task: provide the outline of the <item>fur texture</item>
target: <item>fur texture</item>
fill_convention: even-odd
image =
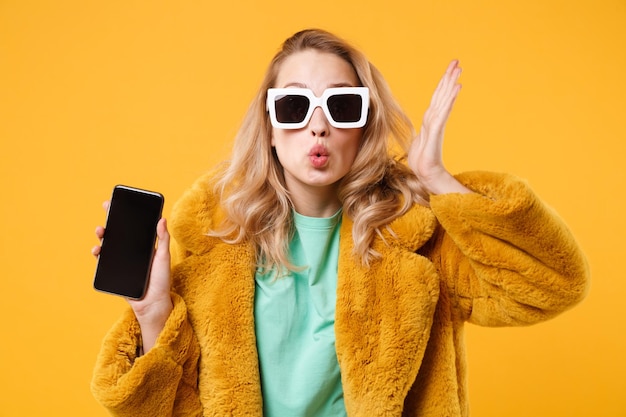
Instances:
[[[489,326],[526,325],[549,319],[578,303],[588,291],[589,271],[585,258],[564,223],[534,195],[525,183],[508,175],[477,172],[459,176],[460,181],[477,193],[432,196],[430,208],[418,206],[392,224],[393,234],[385,232],[374,248],[384,255],[367,270],[352,254],[351,219],[344,217],[341,228],[335,332],[346,407],[349,416],[465,416],[469,414],[463,334],[464,321]],[[220,219],[218,207],[206,177],[199,180],[175,206],[171,228],[178,245],[174,251],[178,259],[173,270],[173,297],[175,308],[154,348],[141,358],[135,357],[141,336],[132,312],[127,312],[106,337],[97,362],[91,389],[96,397],[115,416],[262,416],[262,402],[253,318],[254,290],[254,251],[246,245],[228,245],[204,234]]]

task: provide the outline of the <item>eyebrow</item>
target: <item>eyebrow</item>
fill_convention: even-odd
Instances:
[[[342,82],[338,83],[334,83],[325,88],[351,87],[355,87],[352,83],[346,82]],[[308,88],[305,84],[297,82],[291,82],[286,84],[283,88],[291,87],[300,88]]]

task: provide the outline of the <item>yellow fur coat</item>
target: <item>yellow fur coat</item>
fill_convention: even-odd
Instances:
[[[335,329],[337,350],[348,416],[465,416],[469,414],[463,334],[464,321],[487,326],[527,325],[551,318],[578,303],[587,292],[589,273],[585,258],[564,223],[536,197],[524,182],[507,175],[479,172],[460,175],[459,180],[476,193],[432,196],[430,208],[418,206],[392,224],[395,236],[388,234],[374,245],[383,256],[368,269],[352,256],[352,221],[344,216],[341,227]],[[217,219],[215,198],[211,195],[208,178],[202,178],[183,197],[174,208],[170,230],[178,244],[173,276],[173,311],[155,347],[144,356],[136,357],[141,338],[138,325],[130,309],[106,336],[96,367],[91,389],[98,400],[115,416],[262,416],[262,399],[253,318],[254,288],[254,254],[246,245],[230,245],[204,235]]]

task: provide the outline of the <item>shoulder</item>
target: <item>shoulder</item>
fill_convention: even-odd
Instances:
[[[396,219],[389,225],[391,230],[383,232],[383,238],[389,242],[388,238],[397,240],[398,244],[408,250],[415,251],[423,246],[435,233],[442,220],[455,220],[455,224],[459,222],[463,224],[463,219],[473,212],[488,213],[492,211],[505,213],[524,210],[529,206],[536,204],[537,198],[526,182],[510,174],[477,171],[458,174],[457,179],[475,193],[469,194],[460,194],[456,193],[430,196],[430,207],[414,204],[409,211]]]
[[[433,235],[437,227],[438,221],[434,214],[430,208],[419,204],[414,204],[406,213],[397,218],[389,224],[389,228],[383,232],[383,238],[387,243],[396,244],[405,249],[414,252],[423,246]]]

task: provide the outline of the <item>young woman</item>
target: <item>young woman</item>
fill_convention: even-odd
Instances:
[[[488,326],[525,325],[552,318],[583,299],[588,281],[587,262],[567,228],[552,211],[542,204],[525,183],[509,175],[477,172],[453,176],[444,168],[441,152],[444,127],[460,87],[458,61],[450,63],[434,94],[418,135],[392,96],[382,76],[363,54],[332,34],[319,30],[304,30],[287,39],[272,62],[236,138],[232,158],[224,166],[198,180],[173,208],[171,229],[174,240],[170,256],[169,234],[164,218],[157,226],[159,241],[146,298],[129,302],[131,307],[106,337],[95,370],[92,389],[98,400],[116,416],[438,416],[467,416],[468,406],[463,338],[464,321]],[[391,148],[403,150],[405,156],[392,154]],[[104,228],[98,227],[96,234],[102,239]]]

